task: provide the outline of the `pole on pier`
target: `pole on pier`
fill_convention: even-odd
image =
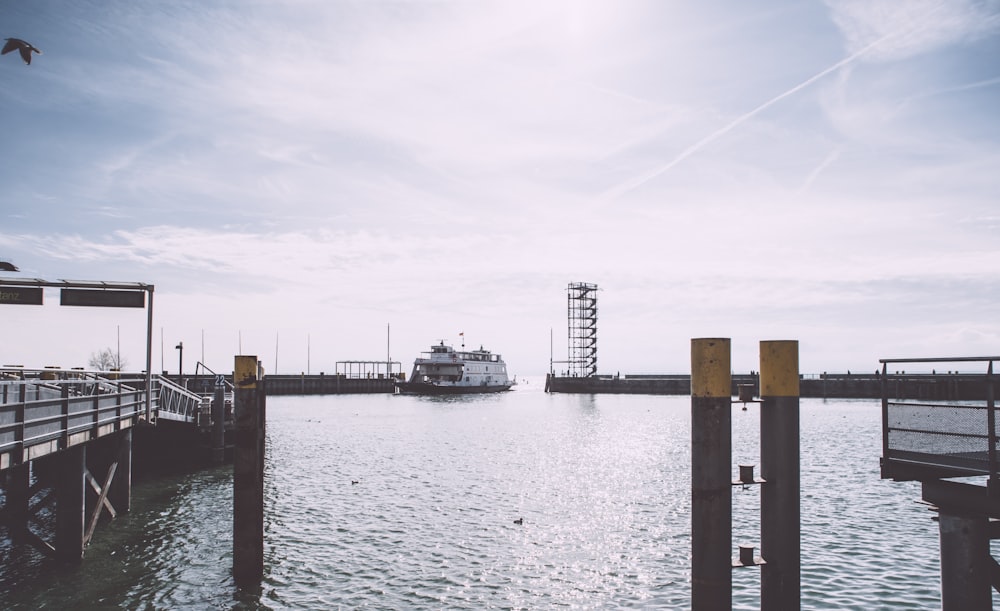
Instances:
[[[691,339],[692,527],[692,607],[693,611],[731,608],[732,592],[732,557],[731,428],[731,341],[727,338]]]
[[[798,342],[794,340],[760,341],[760,376],[762,405],[760,411],[761,459],[761,477],[765,480],[761,492],[761,555],[766,562],[761,569],[761,610],[800,610],[800,482]]]
[[[56,498],[55,553],[60,560],[70,562],[81,562],[84,552],[86,501],[85,479],[86,467],[86,445],[80,444],[66,449],[57,455]]]
[[[222,464],[225,459],[225,379],[221,376],[216,376],[216,381],[212,406],[212,433],[211,437],[212,455],[212,459],[215,464]]]
[[[153,305],[153,299],[154,285],[148,285],[147,288],[149,298],[147,308],[147,329],[146,344],[145,399],[145,420],[150,423],[152,416],[152,372],[151,368],[152,358]],[[161,370],[162,368],[162,328],[161,330]]]
[[[235,448],[234,453],[234,514],[233,518],[234,538],[233,573],[236,584],[242,587],[252,587],[260,584],[263,576],[263,516],[264,504],[263,481],[265,414],[265,397],[262,375],[258,376],[258,361],[256,356],[236,356],[234,371]]]

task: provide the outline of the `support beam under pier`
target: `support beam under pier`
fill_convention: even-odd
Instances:
[[[85,537],[86,491],[86,445],[80,444],[69,448],[56,455],[56,512],[55,553],[58,559],[69,562],[79,562],[83,557]]]

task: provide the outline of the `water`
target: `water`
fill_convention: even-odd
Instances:
[[[0,607],[16,609],[83,607],[103,608],[394,609],[688,608],[690,604],[690,398],[623,395],[546,395],[535,379],[514,392],[490,396],[435,398],[376,395],[269,398],[266,478],[265,579],[259,591],[237,591],[231,579],[231,466],[136,484],[132,512],[100,527],[81,567],[60,568],[0,545]],[[802,491],[802,607],[809,609],[940,609],[937,525],[919,499],[919,485],[879,480],[880,412],[876,401],[801,400]],[[759,542],[759,489],[734,490],[734,544]],[[733,407],[734,464],[757,461],[757,405],[745,410]],[[734,608],[759,609],[759,570],[745,569],[734,572]]]

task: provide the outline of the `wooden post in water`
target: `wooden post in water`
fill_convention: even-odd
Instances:
[[[798,342],[794,340],[760,341],[760,376],[762,404],[760,410],[761,477],[765,480],[761,490],[761,556],[767,562],[761,566],[761,611],[794,611],[800,609],[800,493],[799,398]]]
[[[211,415],[212,419],[212,432],[211,436],[212,452],[212,459],[215,464],[222,464],[225,460],[225,379],[220,374],[216,379]]]
[[[943,611],[984,611],[992,609],[991,586],[989,567],[991,563],[990,548],[989,519],[984,515],[971,515],[960,510],[955,511],[948,507],[941,507],[939,511],[940,552],[942,607]]]
[[[124,513],[130,511],[132,470],[132,454],[133,440],[132,427],[121,431],[115,435],[117,440],[114,444],[114,453],[107,462],[117,464],[108,494],[108,500],[114,508],[116,513]]]
[[[693,611],[730,609],[732,598],[732,542],[731,437],[732,382],[731,375],[731,343],[729,338],[707,338],[691,340],[692,527],[692,607]]]
[[[236,584],[241,587],[252,587],[259,584],[263,576],[263,516],[264,504],[263,481],[265,420],[265,395],[262,376],[258,377],[259,364],[256,356],[235,356],[234,377],[235,446],[234,453],[234,507],[233,524],[234,540],[233,573]]]
[[[84,552],[86,502],[85,478],[86,468],[86,449],[84,444],[77,444],[57,454],[56,499],[55,554],[61,560],[71,562],[81,562]]]
[[[25,536],[28,522],[30,501],[30,461],[10,468],[7,475],[7,485],[5,491],[6,501],[3,507],[9,525],[12,541],[21,542]]]

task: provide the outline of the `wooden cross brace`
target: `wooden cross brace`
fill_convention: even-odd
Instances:
[[[93,535],[99,518],[104,508],[106,507],[113,520],[118,514],[107,497],[113,479],[119,463],[116,460],[110,467],[106,476],[103,486],[99,485],[98,481],[94,477],[89,470],[85,469],[85,476],[90,485],[98,495],[97,503],[90,518],[87,530],[84,539],[84,545],[89,543]]]

